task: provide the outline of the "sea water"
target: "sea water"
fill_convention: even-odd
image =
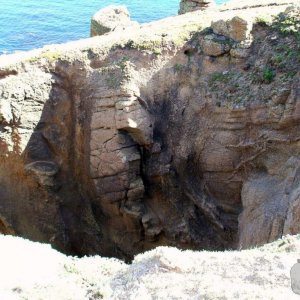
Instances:
[[[87,37],[89,37],[89,33],[90,19],[93,14],[100,9],[111,4],[126,5],[133,20],[143,23],[152,21],[177,14],[180,0],[78,0],[0,0],[0,54],[32,49],[41,47],[47,44],[61,43]],[[227,1],[225,0],[217,0],[218,5]]]

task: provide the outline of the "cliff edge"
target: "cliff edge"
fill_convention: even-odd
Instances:
[[[296,264],[300,249],[300,236],[289,236],[262,247],[249,250],[217,252],[181,250],[169,247],[161,247],[136,256],[132,263],[128,265],[121,261],[113,258],[106,258],[97,256],[81,258],[66,256],[52,249],[49,245],[31,242],[20,238],[0,235],[1,254],[0,259],[1,270],[0,279],[0,298],[8,300],[13,299],[17,300],[26,299],[34,300],[47,299],[73,300],[120,299],[184,299],[245,299],[279,300],[284,299],[295,300],[299,299],[299,295],[293,293],[291,286],[290,270]]]

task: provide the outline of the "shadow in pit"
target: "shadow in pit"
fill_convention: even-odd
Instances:
[[[45,74],[44,82],[39,84],[32,96],[22,99],[24,107],[33,108],[28,113],[28,126],[34,130],[27,139],[22,134],[23,124],[16,122],[14,126],[14,152],[2,156],[0,167],[0,212],[18,235],[37,241],[49,242],[58,249],[69,254],[79,255],[98,254],[106,256],[115,256],[129,260],[137,253],[162,245],[170,245],[182,248],[222,250],[235,247],[237,230],[237,219],[241,209],[240,198],[241,185],[239,181],[233,183],[220,180],[208,183],[200,161],[203,138],[203,134],[208,127],[204,120],[209,119],[209,111],[204,110],[203,99],[198,94],[202,86],[195,78],[200,77],[204,59],[199,54],[197,41],[200,33],[195,33],[176,55],[168,52],[162,54],[168,58],[161,67],[152,73],[145,86],[140,86],[140,81],[133,82],[141,92],[138,100],[153,120],[153,143],[147,146],[137,143],[136,147],[141,155],[140,169],[138,173],[144,183],[143,209],[134,222],[138,227],[136,241],[129,240],[128,218],[124,217],[122,222],[116,226],[122,239],[113,242],[111,225],[114,215],[105,214],[95,199],[100,200],[90,174],[90,126],[92,110],[94,106],[93,91],[89,84],[92,75],[86,73],[86,67],[82,61],[72,62],[58,61],[51,71]],[[138,70],[145,66],[144,60],[148,60],[148,68],[153,67],[153,60],[160,58],[155,54],[139,55],[140,49],[111,49],[110,58],[105,62],[96,62],[97,58],[90,58],[90,65],[95,72],[106,64],[125,58],[134,64]],[[126,216],[126,210],[120,211],[121,203],[115,202],[117,215]],[[222,183],[224,189],[214,190],[214,185]],[[225,201],[231,209],[226,211],[222,205]],[[128,247],[125,252],[122,243],[126,240]],[[113,77],[106,84],[115,84]],[[40,94],[48,96],[40,98]],[[26,145],[22,146],[25,138]],[[130,129],[126,134],[131,134]]]
[[[23,112],[20,119],[15,118],[10,124],[0,124],[2,126],[11,126],[13,130],[12,136],[13,150],[10,152],[2,147],[2,151],[0,167],[0,212],[7,222],[0,224],[0,232],[7,233],[13,233],[7,228],[13,228],[15,234],[36,241],[51,243],[55,248],[68,254],[83,255],[102,253],[107,254],[101,242],[101,231],[94,219],[90,206],[89,200],[93,193],[93,189],[85,170],[88,170],[85,150],[87,152],[85,134],[89,135],[84,126],[85,121],[78,116],[78,106],[81,98],[85,98],[83,85],[86,73],[78,71],[80,62],[69,63],[62,61],[58,61],[49,73],[45,72],[42,76],[38,73],[39,78],[32,78],[31,82],[26,82],[17,76],[9,78],[13,81],[22,83],[25,91],[32,91],[17,101],[22,102]],[[84,105],[88,108],[90,102],[86,101]],[[11,111],[15,117],[17,112]]]
[[[148,80],[148,84],[141,88],[141,97],[147,104],[150,112],[154,117],[154,139],[152,149],[144,149],[144,181],[147,188],[145,199],[145,211],[152,211],[154,224],[159,223],[162,229],[157,239],[157,244],[175,245],[180,248],[215,250],[233,249],[237,247],[238,237],[238,217],[242,210],[241,195],[243,177],[230,178],[230,172],[215,172],[205,169],[203,151],[216,134],[210,129],[213,128],[212,110],[206,105],[207,83],[204,74],[209,68],[214,69],[218,63],[217,59],[208,57],[202,54],[199,43],[199,37],[203,34],[207,34],[210,29],[205,29],[192,36],[190,40],[157,72]],[[226,69],[231,63],[227,53],[228,63],[221,68]],[[153,248],[153,243],[146,243],[146,249]],[[223,147],[224,152],[228,151]],[[232,153],[233,158],[236,153]]]
[[[206,64],[217,65],[216,59],[211,58],[209,62],[204,61],[204,56],[200,54],[199,39],[200,34],[207,34],[208,28],[195,34],[175,54],[167,46],[160,51],[150,51],[134,48],[133,40],[124,46],[112,50],[109,57],[104,61],[97,57],[96,53],[89,52],[92,68],[96,70],[107,67],[114,62],[123,64],[125,61],[134,66],[137,73],[148,68],[156,68],[147,79],[146,83],[141,83],[140,78],[129,77],[130,86],[135,86],[138,91],[137,100],[152,118],[153,138],[152,144],[146,146],[138,142],[139,150],[141,154],[141,166],[140,175],[143,181],[145,191],[142,201],[143,206],[142,215],[138,217],[140,229],[140,233],[136,238],[138,242],[132,243],[131,258],[134,254],[163,245],[170,245],[185,249],[208,249],[219,250],[237,248],[238,217],[242,209],[241,200],[242,178],[230,179],[230,173],[216,173],[214,178],[209,178],[210,172],[203,167],[201,163],[202,152],[205,145],[205,141],[210,139],[208,124],[212,113],[204,107],[206,99],[202,99],[203,91],[206,87],[201,81],[201,76]],[[120,211],[122,201],[114,201],[116,218],[125,213]],[[114,226],[114,214],[106,217],[110,221],[110,225]],[[128,245],[126,231],[122,231],[123,239]],[[122,250],[122,243],[115,245]],[[160,60],[160,55],[164,55],[164,61]],[[127,225],[124,217],[123,229]]]

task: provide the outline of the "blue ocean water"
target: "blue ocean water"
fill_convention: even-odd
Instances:
[[[89,36],[90,17],[98,10],[111,4],[119,4],[126,5],[131,15],[131,18],[141,23],[148,22],[177,14],[180,0],[0,0],[0,54],[13,52],[23,50],[28,50],[41,47],[47,44],[61,43],[87,37]],[[227,0],[216,0],[219,5]]]

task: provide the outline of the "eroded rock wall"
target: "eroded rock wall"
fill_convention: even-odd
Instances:
[[[111,255],[129,259],[136,253],[161,245],[171,245],[183,248],[206,249],[221,249],[251,246],[273,240],[287,233],[299,232],[298,168],[300,153],[299,138],[299,45],[298,41],[299,9],[289,10],[268,25],[263,19],[256,20],[256,8],[246,10],[222,12],[210,17],[202,12],[176,18],[143,26],[135,32],[130,30],[88,40],[83,44],[72,44],[48,50],[19,63],[1,68],[0,93],[0,139],[1,143],[0,186],[0,232],[12,230],[17,234],[36,240],[49,241],[58,248],[70,253]],[[267,14],[286,10],[286,5],[265,8]],[[284,25],[287,19],[293,21],[292,28]]]

